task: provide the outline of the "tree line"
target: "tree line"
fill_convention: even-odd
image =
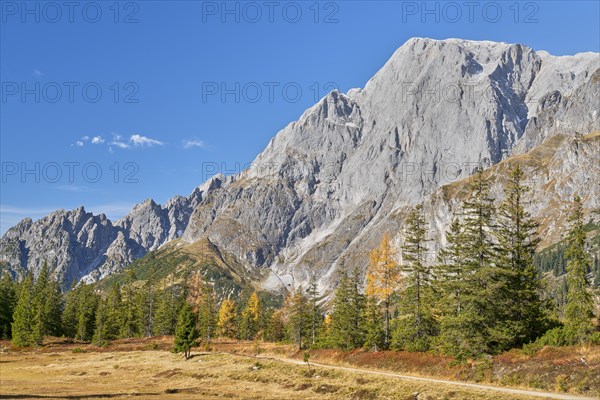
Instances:
[[[588,275],[593,264],[587,251],[581,199],[576,196],[571,206],[569,221],[571,225],[560,260],[566,271],[564,309],[556,313],[556,302],[550,301],[542,283],[536,255],[538,226],[525,208],[528,190],[522,170],[516,167],[510,173],[502,202],[496,208],[489,192],[489,184],[479,170],[471,179],[468,196],[462,203],[445,235],[445,245],[435,260],[429,260],[431,242],[423,206],[419,204],[411,210],[405,222],[399,247],[394,246],[390,235],[384,234],[380,246],[369,253],[369,264],[365,279],[355,270],[342,269],[336,290],[327,311],[314,275],[306,288],[301,287],[288,294],[280,306],[267,305],[265,294],[254,292],[238,298],[217,299],[214,285],[195,272],[183,282],[137,282],[133,270],[129,270],[125,282],[102,291],[81,282],[64,296],[45,264],[36,280],[30,272],[19,284],[5,275],[0,282],[0,334],[18,346],[40,346],[44,335],[61,336],[103,345],[120,338],[174,335],[175,349],[188,357],[191,348],[202,342],[208,347],[214,337],[248,340],[286,341],[295,343],[299,348],[318,347],[349,349],[357,348],[416,351],[434,351],[462,358],[498,353],[511,348],[522,347],[533,350],[545,345],[563,345],[598,341],[599,334],[594,324],[593,301]]]

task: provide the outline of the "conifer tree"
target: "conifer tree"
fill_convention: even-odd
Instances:
[[[319,299],[319,293],[317,285],[316,275],[313,273],[310,278],[309,285],[306,292],[308,296],[309,308],[310,341],[313,346],[316,344],[317,335],[320,328],[322,324],[323,320],[321,308],[318,303]]]
[[[99,299],[95,317],[95,326],[93,338],[93,342],[99,346],[103,346],[107,345],[109,340],[108,325],[108,310],[109,308],[107,299]]]
[[[365,297],[360,291],[360,281],[358,271],[354,270],[351,276],[345,271],[341,272],[341,277],[340,282],[335,294],[330,326],[329,325],[330,335],[329,342],[336,347],[347,350],[362,347],[365,339],[364,323],[365,311]]]
[[[75,301],[76,299],[75,314],[75,320],[76,324],[75,331],[75,339],[86,341],[92,340],[94,332],[97,308],[99,296],[94,291],[92,285],[81,284],[76,288]]]
[[[69,338],[75,338],[76,334],[77,320],[78,298],[78,293],[77,288],[75,282],[72,282],[71,288],[67,294],[64,309],[61,320],[62,324],[62,331],[65,336]]]
[[[305,346],[308,333],[310,329],[310,311],[308,299],[304,294],[301,287],[287,297],[286,308],[288,312],[288,323],[287,325],[290,337],[298,347],[299,350]]]
[[[129,338],[137,336],[139,332],[139,318],[138,320],[139,310],[136,300],[136,288],[134,287],[135,275],[133,269],[128,269],[126,282],[123,288],[123,294],[120,321],[120,328],[119,337],[124,338]]]
[[[401,295],[400,314],[394,334],[393,343],[396,349],[424,351],[429,349],[432,336],[436,334],[436,325],[432,314],[431,305],[433,298],[431,283],[432,271],[426,260],[427,246],[427,230],[422,205],[417,205],[410,213],[406,221],[406,227],[402,249],[403,263],[401,267],[405,274],[406,287]]]
[[[33,277],[30,271],[21,283],[18,292],[18,298],[14,312],[12,326],[12,341],[14,345],[19,347],[32,346],[38,344],[42,340],[38,336],[38,332],[35,325],[36,310],[35,309],[35,302],[33,290]]]
[[[174,348],[175,352],[183,352],[186,360],[190,358],[190,352],[192,347],[198,346],[197,340],[200,335],[196,326],[196,320],[194,316],[194,312],[192,306],[186,302],[182,308],[179,314],[175,331],[175,336],[174,340],[175,344]]]
[[[241,314],[240,328],[239,331],[241,339],[248,340],[254,340],[260,329],[259,323],[261,318],[262,308],[259,297],[256,292],[253,292]]]
[[[183,305],[181,296],[177,292],[175,285],[171,284],[161,290],[158,296],[158,303],[156,309],[154,328],[154,333],[157,335],[172,335],[174,332],[180,308]]]
[[[37,337],[41,339],[44,335],[51,335],[58,336],[61,332],[62,295],[60,290],[60,286],[57,281],[51,279],[49,270],[46,262],[44,262],[42,268],[34,285],[35,329],[37,329]]]
[[[444,353],[463,358],[479,355],[480,350],[486,346],[482,341],[480,319],[478,312],[477,285],[472,265],[466,262],[465,250],[464,229],[459,219],[455,218],[452,223],[449,231],[446,235],[447,246],[439,252],[437,271],[435,275],[435,283],[439,296],[438,306],[440,331],[438,341],[440,349]]]
[[[377,351],[379,349],[385,349],[387,346],[385,339],[385,324],[381,321],[386,321],[386,317],[384,315],[380,306],[378,305],[377,300],[374,296],[367,294],[366,298],[365,319],[365,337],[364,348]]]
[[[536,339],[543,331],[545,323],[544,318],[543,304],[540,296],[542,288],[533,260],[539,240],[536,233],[538,225],[524,208],[525,198],[529,188],[523,184],[524,174],[518,165],[512,169],[505,191],[505,199],[501,204],[498,211],[496,235],[498,242],[498,258],[496,262],[500,269],[498,277],[504,280],[504,285],[500,294],[505,296],[500,301],[503,305],[502,310],[502,320],[498,329],[505,330],[503,336],[507,338],[504,349],[522,345]]]
[[[44,261],[39,274],[33,286],[34,310],[35,317],[34,324],[34,328],[36,332],[35,336],[39,339],[37,345],[41,344],[41,340],[46,333],[48,320],[44,306],[46,293],[46,288],[49,282],[49,273],[46,261]]]
[[[390,324],[392,312],[392,301],[400,282],[400,269],[396,259],[397,255],[391,244],[391,240],[389,234],[384,234],[379,247],[370,252],[369,257],[369,267],[367,273],[367,291],[366,293],[370,300],[371,332],[371,339],[375,339],[379,335],[380,327],[374,326],[375,320],[372,319],[379,313],[374,309],[379,302],[383,310],[383,341],[376,340],[371,344],[372,340],[368,341],[369,346],[377,344],[384,349],[388,349],[390,342]]]
[[[265,329],[265,340],[273,342],[277,342],[282,341],[285,337],[285,333],[286,327],[283,320],[283,310],[276,310],[272,309],[267,310],[265,314],[266,320],[267,321]]]
[[[469,338],[470,353],[475,355],[498,350],[498,346],[503,346],[506,341],[506,337],[496,337],[503,332],[496,330],[502,310],[503,304],[499,300],[502,293],[503,281],[498,278],[499,269],[494,265],[496,248],[493,236],[495,209],[492,199],[489,194],[489,184],[484,178],[480,168],[473,177],[469,188],[470,196],[463,204],[463,232],[461,236],[464,259],[465,272],[472,275],[472,280],[469,280],[469,295],[472,300],[469,305],[468,311],[465,315],[468,331],[465,337]],[[476,336],[469,335],[476,332]]]
[[[187,297],[187,302],[192,306],[194,313],[198,314],[203,295],[203,291],[205,283],[202,276],[200,272],[194,272],[187,281],[186,289]]]
[[[202,285],[202,294],[200,299],[200,303],[198,307],[198,321],[199,331],[201,339],[205,341],[208,346],[215,335],[217,319],[216,301],[214,289],[213,285],[206,283]]]
[[[586,233],[584,229],[583,212],[582,202],[580,197],[576,195],[573,202],[571,214],[569,220],[572,226],[567,238],[568,244],[566,255],[568,260],[567,269],[567,302],[565,310],[565,326],[570,340],[574,343],[584,341],[593,329],[592,321],[593,315],[593,303],[590,292],[588,290],[590,285],[586,275],[591,266],[591,260],[585,249]]]
[[[238,335],[236,320],[237,316],[236,309],[236,305],[234,301],[229,299],[225,299],[222,303],[218,314],[217,331],[219,336],[224,337],[230,338],[234,338]]]
[[[113,284],[109,290],[106,299],[106,316],[104,326],[105,324],[105,332],[106,340],[113,340],[118,338],[120,329],[121,315],[122,305],[120,289],[119,285]]]
[[[0,280],[0,338],[11,339],[11,327],[13,320],[13,315],[17,300],[16,282],[12,280],[9,274],[5,272]]]
[[[154,326],[155,322],[154,318],[156,313],[156,297],[155,286],[152,281],[148,281],[137,293],[137,302],[138,318],[139,318],[137,331],[143,336],[147,337],[151,337],[155,329]]]

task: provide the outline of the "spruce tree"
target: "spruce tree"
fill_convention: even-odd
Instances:
[[[120,328],[119,337],[124,338],[129,338],[137,336],[139,333],[139,310],[138,303],[136,300],[136,289],[134,285],[135,279],[135,272],[130,268],[127,273],[127,277],[126,282],[123,288],[123,292],[120,322]]]
[[[70,290],[67,294],[64,309],[61,320],[62,322],[62,331],[65,336],[72,339],[76,336],[77,319],[78,299],[78,293],[75,282],[73,282]]]
[[[109,340],[109,336],[108,313],[109,308],[107,299],[100,299],[97,308],[95,318],[95,326],[93,338],[93,342],[99,346],[104,346],[108,344]]]
[[[202,294],[200,299],[200,303],[198,307],[198,322],[200,337],[208,346],[215,335],[217,319],[216,298],[213,285],[206,283],[202,285]]]
[[[13,320],[13,315],[17,300],[16,282],[11,279],[9,273],[5,272],[0,280],[0,338],[7,339],[11,339],[11,327]]]
[[[76,323],[75,332],[75,338],[84,341],[90,341],[93,339],[96,317],[96,313],[99,297],[94,291],[92,285],[80,284],[76,289],[76,302],[75,319]]]
[[[109,290],[106,299],[106,316],[104,324],[105,326],[105,332],[106,340],[113,340],[118,338],[120,329],[122,304],[119,285],[113,284]]]
[[[310,326],[309,324],[310,318],[310,311],[308,299],[304,294],[301,287],[289,295],[286,302],[286,307],[288,314],[288,322],[287,326],[290,338],[297,346],[299,350],[305,347]]]
[[[439,294],[437,309],[439,314],[439,335],[438,340],[439,348],[443,353],[455,356],[462,359],[479,355],[486,347],[481,331],[482,325],[479,304],[480,300],[477,296],[479,292],[474,269],[472,264],[466,262],[466,254],[464,232],[464,228],[459,219],[455,218],[452,223],[446,235],[447,246],[439,252],[437,271],[435,275],[435,285]]]
[[[163,288],[158,295],[158,303],[156,309],[154,320],[155,320],[154,327],[154,331],[155,335],[170,335],[174,334],[176,324],[179,311],[183,304],[183,300],[175,285],[171,284]]]
[[[584,227],[582,202],[580,196],[575,196],[569,221],[572,226],[567,238],[568,246],[566,254],[568,260],[567,267],[567,302],[565,310],[565,327],[567,335],[572,343],[584,341],[593,329],[592,319],[593,317],[593,303],[591,295],[588,289],[590,285],[586,275],[591,266],[591,260],[585,249],[586,233]]]
[[[539,240],[537,233],[538,225],[524,208],[525,198],[529,188],[523,184],[524,174],[520,167],[516,166],[512,170],[507,184],[504,191],[505,197],[498,210],[496,234],[498,244],[497,248],[498,254],[497,265],[500,269],[498,277],[505,281],[500,294],[505,297],[499,301],[503,304],[502,311],[502,320],[497,329],[505,331],[502,336],[506,337],[505,349],[522,345],[534,340],[543,332],[545,323],[543,305],[540,295],[542,290],[540,281],[534,265],[534,256]]]
[[[45,261],[34,285],[35,329],[37,329],[37,336],[40,338],[47,335],[52,335],[57,336],[61,334],[62,295],[58,282],[51,278],[49,269]]]
[[[500,321],[499,317],[502,313],[503,304],[500,300],[502,296],[503,281],[498,278],[499,269],[494,264],[496,252],[495,242],[493,236],[495,209],[492,199],[489,194],[489,183],[483,178],[483,173],[480,168],[473,177],[470,186],[470,195],[463,205],[463,224],[464,230],[461,236],[463,242],[464,256],[464,263],[467,273],[472,274],[470,293],[472,301],[468,315],[468,329],[472,332],[477,332],[477,336],[471,337],[471,353],[474,355],[496,351],[507,341],[496,328]]]
[[[155,322],[154,318],[156,313],[155,309],[157,305],[155,287],[154,283],[152,281],[148,281],[137,293],[138,326],[137,330],[142,336],[151,337],[155,329],[154,326]]]
[[[265,340],[273,342],[277,342],[281,341],[285,338],[286,334],[286,327],[283,320],[283,310],[274,310],[272,308],[266,311],[266,319],[267,323],[265,329]]]
[[[358,271],[354,270],[350,276],[346,271],[341,272],[341,277],[340,282],[335,294],[330,326],[328,326],[330,333],[330,337],[328,341],[334,346],[346,350],[362,347],[365,340],[365,326],[364,322],[365,314],[365,297],[360,291],[360,281]]]
[[[367,294],[366,298],[365,317],[365,340],[363,347],[366,349],[377,351],[378,350],[387,348],[385,329],[386,329],[386,323],[381,323],[386,320],[384,313],[378,303],[378,299],[371,295]]]
[[[14,312],[12,326],[12,341],[15,346],[21,347],[32,346],[41,342],[41,339],[38,335],[35,322],[36,315],[34,294],[33,291],[33,277],[31,272],[29,272],[19,286],[18,297]]]
[[[394,347],[398,349],[424,351],[430,349],[431,339],[436,333],[437,328],[432,313],[431,305],[433,300],[433,296],[431,284],[432,276],[432,271],[426,260],[427,246],[427,230],[422,205],[418,205],[410,212],[406,221],[406,227],[402,249],[403,262],[401,267],[405,274],[406,289],[401,293],[400,315],[396,325],[393,340]]]
[[[319,293],[317,285],[316,275],[313,273],[310,278],[309,285],[306,292],[308,296],[309,308],[310,341],[312,346],[316,345],[316,341],[318,332],[322,324],[323,319],[322,312],[321,308],[318,303],[319,301]]]
[[[192,306],[186,302],[182,308],[179,314],[175,331],[174,343],[175,345],[174,349],[176,353],[183,352],[186,360],[190,358],[190,352],[192,347],[198,346],[197,340],[200,335],[196,326],[196,320],[194,316],[194,312]]]

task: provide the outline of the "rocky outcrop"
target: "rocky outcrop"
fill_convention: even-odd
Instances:
[[[323,290],[336,283],[336,270],[340,265],[366,267],[366,250],[375,246],[382,231],[398,232],[407,207],[430,199],[440,187],[467,177],[477,166],[490,167],[513,154],[524,153],[554,134],[574,135],[578,132],[590,132],[600,128],[597,113],[598,83],[595,77],[600,66],[599,55],[585,54],[563,58],[540,54],[522,45],[454,40],[412,39],[401,47],[363,89],[354,89],[345,94],[334,91],[277,134],[248,170],[238,176],[235,185],[215,192],[195,209],[182,239],[191,242],[204,237],[244,261],[248,267],[271,270],[271,276],[262,284],[272,288],[286,282],[305,284],[310,273],[317,273]],[[432,220],[439,232],[446,227],[452,211],[449,205],[431,208],[431,213],[440,215]],[[552,98],[556,93],[567,101],[558,107],[554,106]],[[571,191],[586,188],[578,181]],[[546,129],[551,120],[557,128]]]
[[[434,232],[444,231],[458,200],[439,191],[469,176],[476,167],[500,166],[509,156],[518,157],[559,135],[565,140],[552,149],[551,163],[530,171],[545,196],[534,211],[542,218],[550,218],[552,205],[565,200],[575,191],[586,192],[586,207],[596,207],[597,199],[588,180],[598,175],[593,152],[586,153],[571,139],[600,129],[598,114],[600,58],[596,52],[557,58],[519,44],[414,38],[403,45],[363,88],[344,93],[333,91],[278,133],[248,169],[233,177],[215,176],[187,197],[176,196],[162,207],[150,199],[136,206],[130,214],[106,228],[105,238],[98,247],[77,241],[79,231],[54,230],[53,235],[73,244],[58,248],[62,258],[56,262],[73,276],[92,281],[114,272],[132,260],[177,238],[190,243],[206,239],[238,260],[252,276],[267,276],[261,283],[265,288],[304,284],[312,272],[318,275],[321,290],[335,286],[337,269],[342,265],[364,268],[366,252],[375,245],[383,231],[398,232],[407,209],[417,203],[425,201]],[[42,241],[38,227],[53,223],[46,219],[22,222],[4,235],[0,257],[14,270],[39,268],[39,260],[60,244]],[[75,257],[73,248],[89,250],[89,257]],[[589,165],[578,173],[576,163]]]
[[[72,211],[59,210],[35,222],[26,218],[14,227],[8,230],[0,240],[0,261],[14,277],[18,278],[24,273],[31,271],[37,275],[45,261],[65,289],[74,281],[93,282],[120,270],[148,252],[156,249],[165,243],[182,235],[193,209],[198,205],[209,192],[221,187],[228,180],[221,176],[216,176],[194,190],[190,197],[176,196],[169,200],[164,206],[156,204],[153,200],[147,200],[136,205],[128,215],[113,223],[103,214],[97,215],[85,211],[84,206]]]

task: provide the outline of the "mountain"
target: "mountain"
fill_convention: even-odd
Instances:
[[[74,281],[94,282],[120,270],[135,260],[156,249],[165,243],[181,236],[195,207],[212,191],[227,183],[227,179],[221,176],[215,176],[194,190],[188,197],[176,196],[171,199],[162,207],[150,199],[136,205],[129,214],[113,223],[103,214],[94,215],[81,207],[72,211],[58,210],[34,222],[28,217],[7,231],[0,240],[0,262],[15,278],[30,270],[37,274],[45,262],[52,267],[54,275],[66,289]]]
[[[0,238],[0,260],[13,272],[29,269],[37,271],[44,259],[57,267],[57,275],[64,283],[73,278],[94,281],[115,272],[133,260],[174,240],[175,246],[165,246],[161,254],[198,243],[209,243],[234,262],[236,274],[251,276],[256,284],[268,289],[305,283],[314,272],[323,291],[336,284],[336,271],[341,265],[365,267],[367,254],[385,231],[398,234],[407,208],[424,201],[436,237],[441,239],[470,174],[480,165],[499,182],[493,187],[500,199],[502,183],[499,171],[511,162],[522,162],[528,167],[537,201],[530,209],[538,217],[547,221],[545,243],[552,244],[563,225],[560,208],[576,191],[583,195],[586,210],[598,209],[598,141],[599,119],[600,57],[597,52],[558,57],[517,44],[413,38],[399,48],[363,89],[352,89],[347,93],[331,92],[276,135],[248,169],[232,177],[214,177],[187,197],[177,196],[162,207],[149,200],[135,207],[129,215],[113,224],[103,216],[93,216],[80,209],[72,212],[58,211],[38,221],[24,220]]]

